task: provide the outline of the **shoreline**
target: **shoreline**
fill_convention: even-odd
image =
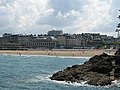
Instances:
[[[103,53],[106,53],[110,55],[114,55],[115,51],[116,50],[27,50],[29,51],[25,50],[0,50],[0,54],[2,55],[3,54],[11,55],[9,54],[22,55],[40,55],[55,56],[68,56],[72,57],[70,56],[75,57],[91,57],[97,55],[99,55]]]

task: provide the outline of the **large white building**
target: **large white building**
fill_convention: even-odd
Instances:
[[[33,39],[25,43],[27,44],[25,44],[26,48],[40,49],[45,48],[51,49],[56,48],[57,40],[57,39],[51,36],[47,36],[49,37],[37,38]]]

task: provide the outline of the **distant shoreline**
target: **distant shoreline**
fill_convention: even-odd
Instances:
[[[108,53],[106,54],[114,55],[115,51],[116,50],[102,50],[104,49],[98,50],[99,49],[93,50],[83,50],[85,49],[81,50],[71,50],[73,49],[69,50],[70,49],[66,50],[63,50],[58,49],[54,50],[0,50],[0,54],[2,55],[3,54],[9,54],[7,55],[11,54],[24,55],[41,55],[56,56],[66,56],[81,57],[91,57],[95,55],[99,55],[103,53]]]

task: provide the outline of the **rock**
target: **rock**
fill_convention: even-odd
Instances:
[[[58,71],[57,73],[53,74],[53,76],[49,78],[52,80],[64,81],[73,82],[77,82],[79,83],[83,81],[86,81],[86,84],[94,85],[98,86],[98,85],[102,86],[106,85],[110,85],[112,81],[111,77],[110,79],[110,74],[112,70],[113,66],[112,65],[112,61],[115,60],[116,64],[116,66],[114,66],[115,70],[115,76],[114,74],[115,79],[120,79],[120,59],[119,61],[120,56],[111,56],[107,54],[104,53],[100,55],[97,55],[89,59],[89,61],[86,61],[84,64],[80,65],[73,65],[72,67],[68,67],[62,71]]]
[[[120,47],[115,53],[115,55],[120,55]]]

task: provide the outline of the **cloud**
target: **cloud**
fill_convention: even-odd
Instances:
[[[36,34],[41,33],[45,33],[49,30],[54,29],[63,29],[64,32],[74,33],[91,32],[100,32],[104,34],[107,33],[105,34],[113,35],[113,33],[117,20],[116,16],[118,15],[117,11],[120,7],[118,3],[120,3],[120,1],[116,0],[73,0],[27,0],[0,0],[0,34],[2,34],[6,32],[17,33],[34,33]]]
[[[110,13],[111,6],[112,4],[112,0],[83,0],[85,1],[79,0],[73,0],[75,1],[69,0],[53,0],[55,1],[51,0],[50,1],[49,5],[52,9],[53,7],[54,12],[48,17],[46,17],[42,20],[40,20],[39,24],[43,24],[47,23],[49,25],[53,27],[61,28],[65,31],[64,32],[78,33],[87,32],[96,32],[105,33],[106,30],[106,33],[111,35],[112,30],[113,29],[113,25],[112,25],[115,19],[113,17]],[[111,31],[108,31],[108,29],[111,30]]]
[[[99,28],[99,26],[101,26],[105,25],[105,26],[112,22],[112,21],[111,17],[112,18],[109,14],[108,11],[109,13],[110,3],[112,2],[107,3],[109,2],[102,2],[98,0],[91,0],[89,1],[85,4],[83,5],[82,10],[79,11],[79,13],[80,13],[76,19],[75,21],[74,19],[75,22],[72,26],[68,27],[65,28],[71,28],[71,27],[76,30],[77,33],[84,32],[92,32],[93,30],[93,33],[96,28]],[[73,31],[75,30],[70,30]]]
[[[36,23],[35,23],[39,16],[39,20],[40,19],[47,16],[48,15],[53,11],[52,9],[48,8],[47,7],[48,0],[34,0],[36,1],[32,0],[24,0],[26,1],[20,0],[2,0],[0,3],[1,4],[0,9],[0,31],[4,30],[3,31],[3,33],[5,28],[9,30],[7,31],[11,30],[7,28],[11,28],[12,29],[11,32],[19,32],[23,33],[24,31],[26,32],[30,32],[28,31],[32,29],[31,28],[33,29],[33,33],[34,32],[34,28],[32,28],[32,27],[36,26]]]

